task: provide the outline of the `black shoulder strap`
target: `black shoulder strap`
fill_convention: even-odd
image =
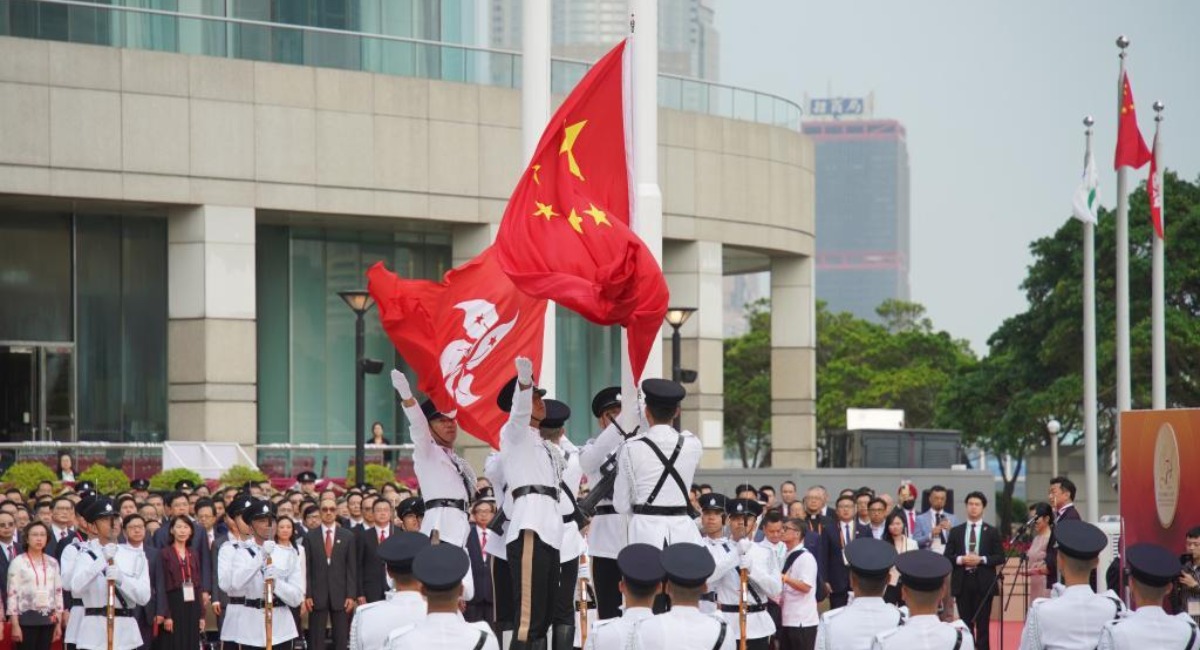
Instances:
[[[1188,642],[1184,645],[1184,650],[1191,650],[1192,647],[1196,640],[1198,632],[1198,627],[1195,622],[1189,621],[1189,626],[1191,629],[1191,633]]]
[[[960,650],[963,640],[963,633],[962,628],[956,628],[956,642],[953,650]]]
[[[1113,620],[1119,620],[1121,616],[1123,606],[1122,602],[1118,599],[1111,596],[1106,596],[1114,605],[1116,610],[1114,615]]]
[[[789,554],[785,560],[781,572],[786,574],[794,563],[806,550],[802,545],[798,549]]]
[[[646,500],[645,505],[653,505],[668,477],[672,477],[686,502],[689,492],[682,479],[675,468],[675,463],[681,452],[684,440],[681,433],[671,455],[668,459],[657,446],[650,439],[643,437],[639,439],[649,447],[663,466],[663,470],[654,488]]]
[[[720,625],[720,630],[716,642],[713,647],[713,650],[720,650],[727,632],[727,622],[724,620],[719,621]]]
[[[474,646],[474,650],[482,650],[486,642],[487,638],[487,633],[481,630],[479,636],[478,643]]]

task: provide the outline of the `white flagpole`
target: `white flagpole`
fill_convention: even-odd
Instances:
[[[531,161],[538,143],[549,121],[551,94],[550,84],[551,66],[551,0],[522,0],[522,103],[521,112],[523,159],[526,165]],[[537,380],[539,387],[546,389],[551,396],[555,396],[556,370],[556,305],[550,301],[546,308],[541,369]]]
[[[1123,165],[1116,169],[1117,176],[1116,187],[1117,199],[1116,222],[1116,344],[1116,405],[1117,409],[1115,447],[1120,450],[1120,414],[1132,409],[1130,366],[1128,255],[1129,251],[1128,220],[1128,201],[1126,181],[1127,168]],[[1117,39],[1120,63],[1117,93],[1118,121],[1123,100],[1126,49],[1131,42],[1123,35]]]
[[[658,70],[658,3],[654,0],[629,0],[632,36],[630,101],[632,105],[632,146],[635,187],[631,223],[633,229],[661,265],[662,261],[662,197],[658,182],[658,109],[657,92]],[[628,353],[626,333],[622,330],[622,390],[624,404],[636,404],[637,388],[634,384]],[[662,344],[660,336],[656,341],[646,361],[643,377],[659,377],[662,373]],[[641,415],[634,409],[622,409],[622,424],[634,424]]]
[[[1086,520],[1095,523],[1099,520],[1098,491],[1098,462],[1096,342],[1095,279],[1094,244],[1095,220],[1083,220],[1083,304],[1084,308],[1083,319],[1084,356],[1083,363],[1084,398],[1083,402],[1084,420]],[[1085,169],[1092,156],[1091,147],[1093,118],[1088,116],[1084,118],[1085,132]],[[1098,209],[1091,214],[1095,217]]]
[[[1165,341],[1165,318],[1164,277],[1165,273],[1164,240],[1152,232],[1151,236],[1152,240],[1152,408],[1158,410],[1167,409],[1166,388]],[[1161,164],[1160,139],[1163,106],[1162,102],[1154,102],[1156,128],[1154,142],[1154,167],[1158,175],[1164,174]],[[1158,200],[1164,204],[1162,193],[1164,188],[1157,188]],[[1159,217],[1165,222],[1165,213]],[[1154,183],[1153,177],[1150,182]]]

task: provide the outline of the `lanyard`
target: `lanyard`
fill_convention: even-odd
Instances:
[[[184,583],[191,583],[190,558],[190,553],[186,548],[184,552],[181,556],[176,550],[176,553],[181,565],[181,573]]]
[[[43,553],[41,563],[42,567],[41,586],[45,586],[48,580],[47,573],[47,568],[44,554]],[[25,556],[34,575],[35,586],[38,586],[38,575],[37,568],[27,553]]]

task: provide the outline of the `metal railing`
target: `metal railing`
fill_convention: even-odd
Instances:
[[[13,0],[32,10],[25,13],[33,18],[0,20],[0,35],[49,39],[117,47],[365,71],[374,73],[512,88],[521,87],[521,52],[387,35],[224,16],[88,2],[84,0]],[[659,74],[658,102],[661,107],[800,130],[802,109],[795,103],[779,96],[684,76]],[[590,62],[554,57],[551,67],[551,91],[562,94],[568,92],[588,70]],[[43,10],[67,11],[67,15],[43,19]]]

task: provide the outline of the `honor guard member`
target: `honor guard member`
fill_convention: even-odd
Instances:
[[[86,519],[86,512],[96,497],[95,493],[89,491],[82,494],[81,499],[75,504],[76,524],[76,532],[81,534],[73,536],[72,542],[64,549],[60,559],[60,570],[63,588],[64,607],[68,612],[66,624],[63,635],[63,644],[69,648],[76,644],[79,629],[85,616],[82,599],[69,591],[79,554],[87,544],[86,538],[95,537],[94,530]]]
[[[232,580],[232,573],[234,558],[241,546],[252,538],[249,525],[242,519],[243,511],[254,503],[254,498],[240,492],[231,501],[226,510],[226,518],[228,522],[228,539],[218,550],[216,555],[218,598],[224,598],[223,613],[220,628],[220,639],[223,644],[237,645],[236,637],[239,629],[237,621],[245,610],[246,593],[234,586]]]
[[[1044,648],[1091,650],[1097,646],[1103,624],[1124,616],[1124,606],[1115,593],[1109,591],[1102,595],[1094,593],[1089,583],[1090,574],[1098,564],[1098,555],[1108,543],[1107,537],[1097,526],[1078,520],[1063,520],[1056,526],[1055,535],[1058,546],[1058,568],[1065,587],[1059,596],[1051,599],[1039,598],[1031,605],[1021,639],[1020,650],[1040,650]]]
[[[735,546],[725,534],[727,500],[724,495],[717,493],[702,494],[699,500],[701,511],[701,531],[703,538],[703,544],[714,558],[715,568],[708,581],[710,588],[719,583],[731,572],[736,573],[740,562],[740,555]],[[718,600],[716,591],[710,591],[702,596],[699,608],[701,612],[708,614],[718,614]]]
[[[1177,648],[1181,650],[1197,650],[1200,646],[1197,625],[1185,611],[1173,616],[1166,614],[1161,605],[1165,596],[1172,588],[1172,583],[1180,577],[1179,558],[1160,546],[1149,544],[1137,544],[1127,549],[1124,559],[1130,571],[1132,599],[1137,608],[1122,619],[1107,622],[1101,630],[1098,650],[1121,650],[1147,648]]]
[[[519,356],[515,361],[517,375],[504,386],[497,398],[498,407],[511,414],[500,433],[500,451],[508,487],[504,509],[510,517],[505,537],[507,558],[513,585],[515,609],[513,622],[514,638],[510,650],[545,647],[545,640],[552,620],[560,573],[560,550],[564,527],[558,504],[564,466],[561,455],[541,436],[537,426],[545,417],[544,391],[534,384],[532,360]]]
[[[782,576],[775,566],[771,551],[753,541],[757,519],[762,513],[762,507],[758,502],[747,499],[736,499],[726,502],[731,536],[732,555],[737,559],[736,570],[727,571],[720,578],[710,577],[708,583],[716,594],[718,607],[727,623],[740,634],[740,617],[742,593],[741,570],[749,572],[746,589],[747,649],[765,650],[776,629],[766,605],[769,599],[778,596],[782,590]]]
[[[425,503],[422,497],[410,497],[401,501],[397,508],[397,516],[400,520],[404,531],[411,532],[421,532],[423,525],[425,513]]]
[[[150,485],[149,480],[144,478],[136,478],[131,481],[131,491],[137,503],[142,503],[148,498]]]
[[[110,498],[98,497],[89,505],[85,517],[96,534],[81,550],[75,561],[70,588],[74,597],[83,600],[84,616],[77,632],[76,646],[84,650],[100,650],[108,647],[106,609],[108,605],[108,580],[115,583],[115,620],[112,650],[131,650],[144,644],[134,613],[134,606],[147,604],[151,596],[149,574],[144,555],[129,548],[119,548],[115,542],[119,526],[119,514]]]
[[[436,529],[441,540],[464,548],[470,528],[467,511],[476,485],[476,474],[467,462],[453,451],[458,432],[457,422],[450,416],[440,412],[430,399],[418,406],[406,376],[398,370],[391,370],[392,385],[402,401],[405,414],[409,421],[413,447],[414,470],[424,498],[426,513],[419,531],[431,537]]]
[[[904,625],[876,635],[873,646],[874,650],[973,650],[975,646],[970,632],[960,620],[952,623],[941,622],[936,610],[946,588],[946,576],[952,572],[952,563],[944,556],[928,550],[916,550],[901,554],[896,558],[895,565],[901,576],[902,597],[909,607],[910,613]]]
[[[698,608],[701,595],[709,590],[706,583],[714,568],[712,557],[704,547],[692,543],[678,543],[667,546],[662,552],[661,562],[667,581],[667,591],[672,603],[671,611],[642,620],[635,625],[631,647],[643,650],[657,650],[663,648],[686,648],[690,650],[732,650],[736,647],[738,631],[721,618],[701,613]]]
[[[689,505],[689,488],[702,453],[702,444],[688,431],[678,432],[672,424],[686,391],[678,382],[660,379],[645,379],[642,384],[646,404],[645,415],[649,429],[626,442],[619,458],[618,477],[615,485],[613,502],[617,511],[629,515],[628,538],[629,543],[646,543],[656,546],[681,542],[700,543],[700,535]]]
[[[590,489],[599,497],[598,490],[603,490],[607,493],[597,500],[592,518],[588,528],[588,544],[591,579],[596,593],[598,619],[604,620],[621,616],[621,596],[619,586],[622,576],[617,564],[618,555],[627,543],[627,521],[625,515],[617,513],[612,501],[614,483],[617,471],[617,457],[626,437],[616,420],[621,411],[621,387],[613,386],[598,391],[592,400],[591,409],[601,433],[586,444],[579,452],[579,463],[587,478]]]
[[[485,460],[485,475],[497,489],[496,512],[488,529],[488,534],[483,543],[482,551],[491,557],[491,573],[493,589],[493,625],[498,634],[504,637],[511,637],[515,615],[514,604],[514,593],[510,568],[507,562],[505,539],[508,525],[506,516],[502,509],[507,493],[503,463],[499,452],[494,452]],[[504,647],[508,647],[509,643],[503,643]]]
[[[418,582],[412,572],[414,558],[421,550],[430,546],[430,540],[425,534],[402,531],[389,536],[379,547],[378,555],[385,564],[387,575],[394,588],[387,592],[385,599],[357,607],[351,624],[349,650],[384,650],[389,634],[398,626],[418,623],[426,617],[427,607]]]
[[[653,616],[652,609],[654,598],[660,591],[666,575],[661,562],[662,550],[646,544],[629,544],[618,554],[617,563],[622,576],[618,587],[624,598],[624,613],[620,617],[600,621],[589,635],[585,648],[589,650],[628,650],[631,646],[631,638],[637,623]]]
[[[236,641],[244,650],[263,649],[266,642],[265,611],[265,581],[274,580],[272,605],[276,608],[272,617],[272,647],[282,649],[291,647],[291,641],[298,637],[298,630],[288,608],[299,607],[304,600],[305,590],[304,577],[299,564],[299,555],[291,549],[277,546],[274,541],[275,517],[273,506],[269,501],[251,499],[240,515],[251,528],[253,536],[242,544],[233,555],[231,578],[232,588],[245,595],[244,608],[237,620]]]
[[[413,575],[420,583],[428,604],[428,614],[418,623],[398,628],[389,635],[387,647],[393,650],[499,650],[499,642],[486,622],[467,623],[459,610],[463,581],[469,573],[469,559],[464,549],[448,544],[430,545],[421,550],[413,561]]]
[[[560,548],[560,576],[552,618],[553,626],[551,647],[555,650],[571,650],[575,633],[576,602],[580,563],[584,544],[576,515],[578,510],[576,498],[582,476],[578,448],[564,436],[565,424],[571,413],[569,406],[559,400],[545,399],[546,414],[539,426],[540,434],[554,452],[561,456],[564,468],[560,488],[558,504],[563,523],[563,536]]]
[[[892,544],[868,537],[853,539],[844,549],[845,560],[850,570],[851,591],[856,596],[848,606],[827,611],[821,618],[818,628],[816,643],[817,650],[869,650],[876,635],[893,629],[904,623],[900,609],[883,601],[883,595],[888,582],[889,573],[897,557],[897,552]]]

